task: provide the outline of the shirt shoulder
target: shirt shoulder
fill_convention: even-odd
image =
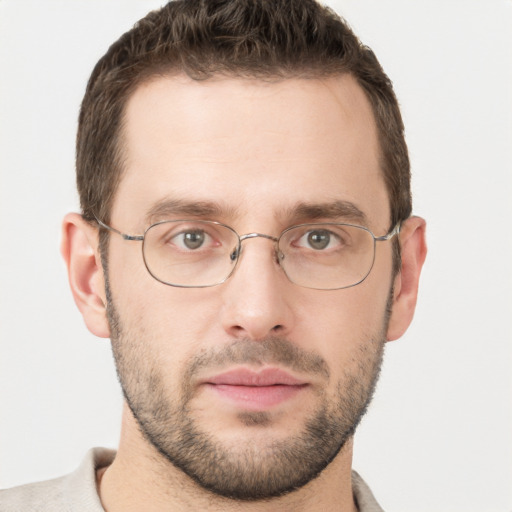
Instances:
[[[112,462],[115,455],[114,451],[101,448],[96,448],[89,451],[79,467],[74,472],[62,477],[50,480],[28,484],[0,491],[0,512],[104,512],[96,488],[96,469],[107,466]]]
[[[44,512],[53,510],[58,511],[65,511],[69,510],[66,506],[66,500],[64,494],[65,485],[67,477],[62,477],[51,480],[23,485],[0,491],[0,512]]]
[[[385,512],[378,503],[369,487],[359,474],[355,471],[352,471],[352,488],[355,501],[359,512]]]

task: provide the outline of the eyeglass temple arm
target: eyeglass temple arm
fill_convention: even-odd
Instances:
[[[400,233],[401,224],[400,220],[389,233],[385,235],[378,237],[375,238],[375,241],[386,241],[392,238],[396,235]]]
[[[124,240],[135,241],[143,241],[145,236],[141,235],[131,235],[123,233],[116,229],[104,223],[100,220],[93,214],[96,221],[100,226],[112,232],[119,234]]]

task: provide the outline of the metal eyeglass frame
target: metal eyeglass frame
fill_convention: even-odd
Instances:
[[[248,239],[260,237],[273,241],[278,249],[278,244],[283,235],[290,230],[298,227],[309,226],[335,224],[359,228],[368,232],[372,237],[374,242],[373,259],[368,271],[359,281],[353,284],[346,286],[334,288],[318,288],[301,285],[293,281],[288,275],[285,269],[280,265],[284,273],[290,282],[297,285],[305,288],[325,291],[345,289],[356,286],[365,280],[371,272],[375,261],[376,247],[376,242],[388,241],[400,233],[401,225],[401,220],[385,235],[376,237],[371,230],[363,226],[347,223],[305,223],[291,226],[282,231],[278,238],[270,235],[255,232],[242,235],[239,235],[234,229],[227,225],[216,221],[201,221],[227,228],[235,234],[238,238],[238,244],[236,248],[230,255],[231,260],[235,262],[234,266],[226,277],[220,281],[213,284],[205,285],[182,285],[170,283],[159,278],[152,272],[147,263],[144,252],[144,243],[146,233],[153,227],[157,225],[169,222],[190,222],[191,219],[178,219],[174,221],[166,220],[157,222],[152,224],[145,230],[143,235],[132,235],[124,233],[106,224],[100,220],[94,215],[95,220],[100,226],[109,231],[120,235],[124,240],[131,241],[140,241],[143,243],[142,250],[142,254],[145,266],[149,274],[156,280],[166,285],[181,288],[206,288],[219,285],[227,281],[233,274],[238,265],[242,248],[242,242]],[[276,249],[277,261],[280,264],[280,260],[284,258],[284,254]]]

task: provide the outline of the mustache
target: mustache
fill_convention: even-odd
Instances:
[[[201,353],[194,357],[187,369],[186,373],[187,381],[200,371],[207,368],[218,367],[224,367],[230,365],[248,365],[261,366],[268,364],[283,366],[293,371],[322,376],[325,380],[329,380],[330,374],[329,368],[325,360],[317,354],[300,348],[286,339],[279,337],[268,337],[262,340],[255,341],[247,339],[237,340],[229,344],[213,348]]]

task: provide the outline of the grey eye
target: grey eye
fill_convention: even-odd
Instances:
[[[316,250],[320,250],[324,249],[329,246],[331,239],[331,233],[325,230],[315,230],[317,231],[312,231],[307,234],[307,239],[308,245],[312,248]]]
[[[183,233],[183,238],[182,242],[185,247],[189,249],[197,249],[201,247],[204,243],[205,239],[205,233],[200,231],[194,231],[190,232]]]

